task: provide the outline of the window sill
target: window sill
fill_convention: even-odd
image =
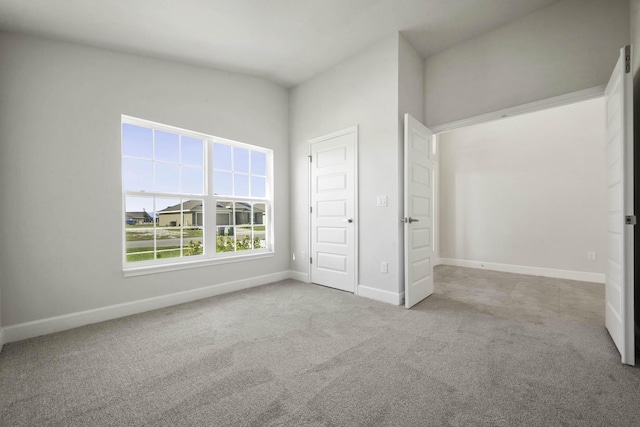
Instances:
[[[231,256],[216,258],[203,259],[192,261],[184,261],[177,263],[136,267],[127,267],[123,269],[123,273],[124,277],[130,277],[167,272],[203,267],[211,266],[230,263],[246,261],[273,257],[275,253],[272,251],[253,254]]]

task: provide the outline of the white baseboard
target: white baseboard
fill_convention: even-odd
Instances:
[[[285,271],[277,273],[269,274],[231,282],[165,295],[93,309],[4,327],[0,329],[0,345],[7,343],[48,334],[113,319],[201,299],[292,278],[292,271]]]
[[[290,271],[290,278],[296,280],[306,283],[307,283],[311,282],[309,280],[308,273],[298,272],[300,271],[292,271],[294,270]]]
[[[553,269],[547,268],[505,264],[445,258],[440,258],[440,262],[445,265],[465,267],[490,270],[513,273],[530,275],[547,277],[574,280],[599,283],[605,283],[605,275],[598,273],[584,272],[568,270]]]
[[[396,305],[401,305],[404,297],[404,293],[396,293],[365,286],[359,285],[357,288],[357,295],[371,299]]]

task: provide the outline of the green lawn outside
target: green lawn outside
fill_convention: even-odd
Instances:
[[[153,230],[148,228],[142,232],[131,232],[131,228],[127,227],[126,241],[153,241]],[[157,240],[162,240],[176,238],[180,237],[180,229],[171,229],[157,228],[160,232],[158,235]],[[203,229],[183,229],[182,232],[184,238],[203,237]]]
[[[127,262],[143,261],[148,260],[153,260],[154,258],[153,247],[144,247],[140,248],[127,248]],[[163,248],[163,250],[168,250],[165,252],[157,252],[157,259],[180,257],[180,246],[168,246]]]

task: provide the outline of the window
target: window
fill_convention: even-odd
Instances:
[[[272,196],[271,181],[272,150],[123,116],[122,121],[122,160],[124,252],[123,256],[125,269],[158,265],[244,256],[272,252],[271,227]]]

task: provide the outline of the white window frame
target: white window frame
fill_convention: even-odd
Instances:
[[[157,273],[234,262],[244,261],[274,256],[274,225],[273,150],[232,140],[133,117],[122,115],[120,124],[121,136],[121,180],[122,202],[121,212],[122,242],[122,258],[123,272],[125,277]],[[124,190],[124,181],[122,127],[125,123],[150,129],[174,133],[203,140],[204,144],[204,195],[181,193],[175,193],[128,191]],[[181,199],[190,198],[204,201],[203,232],[203,242],[204,254],[143,261],[127,262],[126,242],[126,196],[172,198]],[[214,142],[266,154],[266,192],[265,197],[213,195],[213,166],[214,162],[213,149]],[[236,202],[265,203],[265,227],[265,248],[228,252],[216,252],[217,235],[216,211],[219,200]],[[154,217],[154,230],[156,226]]]

